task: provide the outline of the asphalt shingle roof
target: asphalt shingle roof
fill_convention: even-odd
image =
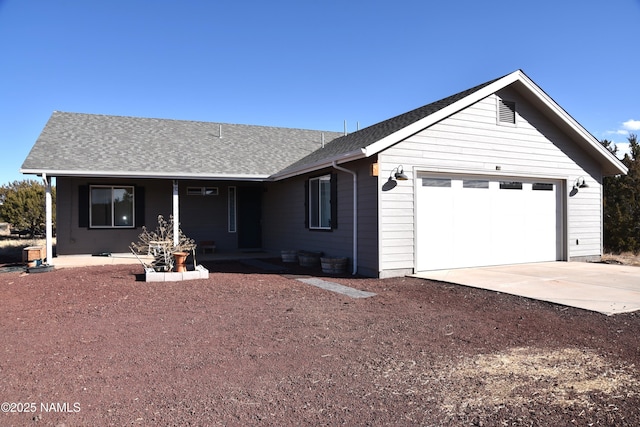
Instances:
[[[495,79],[347,135],[341,133],[262,126],[101,115],[61,112],[53,113],[22,166],[23,171],[47,171],[52,175],[86,172],[95,174],[140,175],[152,176],[253,177],[262,178],[277,174],[285,174],[362,149],[446,107],[499,80]]]
[[[60,112],[54,112],[22,166],[22,170],[58,171],[62,173],[89,171],[96,173],[109,173],[125,175],[129,173],[169,176],[217,176],[221,175],[268,176],[295,162],[321,146],[323,134],[326,143],[337,137],[342,133],[248,125],[100,115]]]
[[[351,153],[364,148],[422,119],[464,98],[502,78],[500,77],[469,89],[386,120],[352,133],[335,139],[324,147],[313,152],[283,170],[282,173],[303,168],[307,165],[319,163],[323,160],[337,157],[343,154]]]

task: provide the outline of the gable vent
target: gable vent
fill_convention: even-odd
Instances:
[[[498,110],[499,120],[500,123],[505,123],[514,124],[516,123],[515,118],[515,114],[516,106],[515,102],[507,101],[503,100],[499,100]]]

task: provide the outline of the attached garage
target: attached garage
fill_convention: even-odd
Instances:
[[[429,174],[419,173],[415,188],[417,205],[416,226],[416,267],[417,271],[531,262],[564,260],[563,217],[563,181],[539,179],[527,179],[519,177],[501,177]]]
[[[393,123],[406,121],[404,127],[367,147],[367,152],[376,153],[380,179],[378,232],[379,236],[379,277],[387,277],[424,271],[525,263],[563,261],[598,261],[602,253],[603,231],[602,194],[604,177],[626,172],[625,166],[525,75],[518,72],[388,120],[379,126],[388,129]]]

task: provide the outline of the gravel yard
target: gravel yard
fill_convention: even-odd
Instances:
[[[142,425],[283,425],[568,426],[640,426],[640,314],[604,315],[488,291],[411,278],[377,279],[343,277],[323,279],[377,295],[357,299],[299,282],[299,275],[311,273],[294,267],[284,274],[232,261],[206,264],[211,271],[209,280],[160,283],[142,282],[140,265],[58,269],[51,273],[31,274],[12,272],[0,274],[2,352],[0,362],[1,425],[11,426]]]

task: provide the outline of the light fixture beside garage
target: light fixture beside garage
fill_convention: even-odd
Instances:
[[[404,174],[402,165],[398,165],[398,166],[391,170],[390,176],[389,178],[390,180],[394,179],[392,177],[399,181],[404,181],[408,180],[408,178],[406,174]]]
[[[580,188],[588,188],[588,186],[583,176],[579,176],[575,181],[573,187],[574,190],[576,190]]]

